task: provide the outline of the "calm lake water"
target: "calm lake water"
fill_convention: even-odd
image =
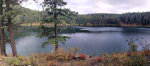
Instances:
[[[71,37],[71,38],[67,40],[66,44],[59,44],[59,47],[66,47],[64,48],[71,47],[76,47],[80,48],[80,51],[77,53],[82,53],[90,55],[95,55],[97,56],[101,55],[105,52],[110,53],[120,52],[124,52],[128,50],[129,46],[128,47],[128,42],[125,40],[128,40],[132,38],[142,37],[149,42],[150,42],[150,28],[138,28],[120,27],[81,27],[72,26],[68,27],[65,27],[61,34],[67,36]],[[16,42],[17,50],[20,55],[25,55],[23,56],[29,55],[34,53],[38,53],[42,52],[49,53],[54,49],[52,45],[49,44],[44,47],[46,48],[42,48],[42,42],[46,41],[47,38],[40,38],[36,37],[38,33],[38,30],[35,28],[29,27],[26,29],[20,29],[21,33],[26,33],[29,35],[20,37],[20,36],[16,38]],[[7,53],[11,53],[11,48],[9,44],[6,45],[7,49]]]

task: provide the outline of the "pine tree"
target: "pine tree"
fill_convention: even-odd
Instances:
[[[13,27],[14,29],[13,21],[12,21],[14,18],[15,17],[22,12],[19,10],[20,4],[22,2],[27,0],[4,0],[6,6],[3,8],[7,9],[5,11],[5,17],[7,25],[5,25],[9,28],[8,29],[10,40],[10,42],[12,50],[13,56],[18,56],[17,50],[15,44],[14,34],[14,30]]]
[[[63,42],[64,43],[68,37],[67,36],[63,36],[59,35],[60,30],[58,28],[58,24],[61,24],[63,20],[67,19],[71,19],[71,16],[74,16],[78,13],[70,11],[70,9],[67,9],[62,6],[65,6],[67,3],[62,0],[44,0],[43,5],[44,12],[43,13],[44,18],[43,16],[43,22],[40,28],[42,29],[42,34],[41,32],[40,37],[46,36],[47,37],[48,35],[48,41],[44,42],[43,45],[48,44],[50,43],[55,45],[55,50],[59,49],[58,48],[58,44],[59,42]],[[54,27],[46,26],[45,27],[44,23],[53,23],[54,25]]]
[[[5,42],[5,35],[3,26],[4,26],[3,11],[4,11],[3,6],[4,1],[2,0],[0,0],[0,34],[1,46],[1,55],[6,56],[8,55],[6,55]]]

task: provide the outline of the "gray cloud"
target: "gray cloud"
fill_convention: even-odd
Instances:
[[[148,4],[149,4],[148,0],[104,0],[104,3],[106,3],[114,7],[115,8],[122,8],[126,9],[135,8],[143,6],[143,7],[147,5]]]
[[[69,4],[68,5],[64,7],[70,8],[71,10],[79,12],[81,14],[96,13],[118,13],[133,12],[141,12],[150,11],[150,0],[63,0],[65,1]],[[24,5],[24,7],[27,7],[31,9],[38,10],[42,10],[41,5],[40,7],[40,3],[44,0],[39,0],[39,2],[38,3],[34,3],[30,1],[34,1],[33,0],[29,0],[32,4]]]

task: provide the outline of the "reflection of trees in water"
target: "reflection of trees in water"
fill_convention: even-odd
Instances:
[[[33,36],[33,34],[37,34],[39,32],[38,27],[29,27],[25,26],[27,27],[23,26],[25,27],[20,27],[15,33],[15,40],[22,37],[28,36],[32,34]],[[8,32],[6,32],[6,36],[10,35],[8,33]]]
[[[126,28],[120,27],[121,31],[120,30],[115,32],[111,31],[103,31],[105,32],[100,31],[103,33],[97,32],[91,32],[86,30],[82,30],[83,28],[87,28],[85,27],[74,27],[72,26],[68,27],[59,27],[62,28],[62,31],[61,34],[74,34],[70,36],[74,39],[72,39],[70,40],[68,44],[69,44],[69,46],[80,46],[77,48],[81,48],[83,53],[92,54],[93,54],[94,50],[98,48],[97,53],[99,54],[103,53],[102,50],[109,52],[107,53],[116,52],[120,52],[126,50],[127,46],[127,44],[126,40],[130,38],[130,37],[141,36],[141,34],[144,35],[148,36],[149,31],[141,29],[135,28]],[[28,35],[28,36],[32,34],[30,33],[34,33],[31,35],[37,35],[35,34],[39,33],[38,27],[23,27],[18,30],[20,30],[19,32],[23,33],[27,33]],[[81,38],[85,36],[86,40],[87,41],[85,41],[81,39],[82,40],[81,42],[79,38],[73,38],[80,35],[79,34],[82,34]],[[46,45],[47,48],[47,46],[53,48],[55,48],[51,46],[53,45]],[[22,36],[18,36],[17,38],[22,38]],[[107,37],[105,40],[100,40],[104,38]],[[100,44],[99,43],[105,44],[103,46]],[[59,44],[59,46],[60,48],[62,44]],[[45,40],[41,40],[44,41],[48,38],[43,39]],[[38,41],[37,39],[37,43],[42,41]],[[79,45],[77,45],[73,43],[77,43]],[[90,51],[88,50],[90,48],[92,49]],[[42,43],[38,43],[41,44],[38,46],[42,45]],[[95,47],[93,48],[91,48],[93,46]],[[65,44],[67,47],[68,45]],[[91,53],[86,52],[88,51]],[[86,45],[86,46],[84,45],[85,43]],[[96,29],[95,27],[94,29]],[[75,34],[76,32],[77,34]],[[96,42],[95,40],[96,38]],[[87,49],[85,48],[89,48]],[[105,27],[104,28],[105,30]],[[92,46],[91,45],[92,43]]]
[[[71,27],[65,27],[67,28],[62,30],[61,34],[65,33],[66,34],[76,33],[81,32],[86,32],[86,33],[91,31],[85,30],[80,30],[83,28]]]
[[[93,32],[95,31],[81,30],[85,28],[82,28],[74,26],[66,26],[64,27],[59,27],[61,30],[60,34],[66,34],[79,33],[79,32],[82,33],[95,33],[108,32],[108,33],[113,32],[120,32],[124,34],[125,35],[131,35],[144,34],[149,34],[150,32],[149,30],[145,30],[149,28],[144,29],[140,29],[135,27],[119,27],[123,30],[121,31],[97,31]],[[39,32],[39,31],[38,27],[34,26],[30,27],[23,27],[19,29],[19,32],[22,33],[27,34],[27,35],[31,33],[35,33],[38,34]]]
[[[145,34],[143,35],[148,35],[150,32],[149,30],[145,30],[149,28],[142,29],[135,27],[122,27],[122,34],[127,35],[127,36],[132,35],[130,36]]]
[[[67,26],[65,27],[58,27],[62,29],[61,33],[59,34],[65,34],[80,33],[103,33],[101,32],[107,33],[111,33],[112,34],[116,32],[120,34],[122,34],[122,37],[123,35],[126,39],[125,40],[128,38],[126,37],[134,37],[144,35],[148,35],[150,32],[150,31],[143,29],[136,28],[130,27],[120,27],[122,31],[113,31],[115,32],[111,31],[103,31],[95,32],[91,32],[87,30],[81,30],[87,27],[81,28],[83,27],[71,26]],[[38,27],[32,26],[34,27],[23,27],[18,30],[20,31],[18,32],[23,33],[27,35],[30,35],[32,32],[32,36],[34,33],[34,35],[39,33],[39,31]],[[15,39],[19,38],[24,36],[17,35],[15,38],[17,38]]]

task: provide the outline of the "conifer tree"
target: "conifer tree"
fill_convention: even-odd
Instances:
[[[75,16],[77,13],[70,10],[71,9],[64,8],[65,4],[66,5],[68,4],[62,0],[44,0],[43,5],[44,12],[41,14],[45,17],[43,17],[43,21],[41,25],[40,29],[42,29],[42,34],[41,32],[40,37],[47,37],[48,35],[48,41],[44,42],[43,45],[48,44],[50,43],[55,45],[55,50],[59,49],[58,48],[58,43],[60,42],[64,43],[68,37],[67,36],[63,36],[59,35],[60,30],[58,28],[58,24],[61,24],[63,20],[64,21],[66,19],[71,19],[71,16]],[[55,25],[52,27],[48,26],[44,26],[44,23],[52,23]]]
[[[3,14],[4,8],[3,7],[4,1],[2,0],[0,0],[0,34],[1,46],[1,55],[6,56],[5,41],[5,34],[3,26],[4,26],[4,21]]]

